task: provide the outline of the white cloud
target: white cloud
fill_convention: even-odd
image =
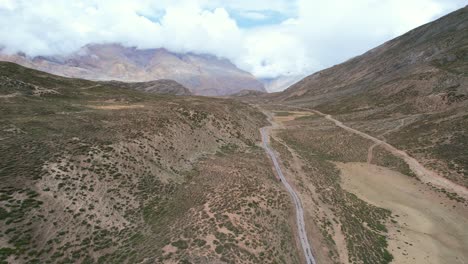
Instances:
[[[290,0],[203,0],[198,2],[203,6],[209,8],[217,7],[222,6],[228,9],[243,11],[263,11],[267,10],[286,14],[291,15],[295,14],[297,11],[297,5],[296,1]]]
[[[307,46],[298,38],[293,34],[279,28],[265,28],[258,30],[250,31],[245,38],[246,53],[235,60],[242,68],[249,68],[256,76],[269,77],[283,75],[294,75],[305,72],[311,69],[319,67],[319,63],[309,56]]]
[[[187,6],[188,5],[173,6],[166,9],[166,15],[161,19],[162,36],[163,42],[158,46],[163,46],[176,51],[182,52],[193,51],[205,53],[213,53],[219,56],[233,58],[241,53],[243,37],[243,32],[238,27],[235,21],[232,19],[224,8],[217,8],[211,11],[201,9],[195,5]]]
[[[83,0],[79,1],[59,0],[0,0],[0,46],[4,46],[4,51],[12,53],[22,51],[31,56],[61,54],[72,52],[89,43],[106,43],[119,42],[125,45],[147,48],[163,47],[178,52],[188,52],[209,53],[228,58],[242,68],[260,77],[273,77],[281,75],[297,75],[306,74],[337,63],[363,52],[389,39],[440,16],[465,5],[464,0],[358,0],[354,1],[340,0],[317,1],[307,0],[290,1],[286,0],[184,0],[180,1],[166,0],[155,1],[145,0],[126,1],[122,0]],[[251,20],[264,20],[268,17],[264,14],[280,14],[287,19],[276,24],[241,28],[238,22],[230,14],[231,10]]]

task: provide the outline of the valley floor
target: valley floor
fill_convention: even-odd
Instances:
[[[414,167],[409,166],[404,157],[396,155],[367,137],[344,129],[328,117],[316,112],[271,105],[262,107],[267,114],[271,115],[274,126],[270,143],[277,154],[286,178],[299,195],[303,205],[307,232],[318,263],[388,263],[392,261],[396,263],[466,263],[468,259],[467,247],[468,207],[463,192],[455,195],[449,191],[435,187],[432,181],[420,180]],[[404,121],[396,127],[389,128],[385,134],[393,133],[403,125]]]
[[[468,245],[466,228],[468,224],[468,212],[464,206],[458,206],[457,202],[449,199],[434,191],[427,185],[387,168],[365,163],[337,163],[342,175],[342,185],[345,190],[355,194],[361,199],[373,205],[391,210],[394,215],[398,215],[389,226],[388,232],[390,252],[395,253],[395,263],[466,263],[468,256],[466,249]]]

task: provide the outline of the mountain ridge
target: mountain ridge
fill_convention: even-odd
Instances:
[[[163,48],[155,49],[138,49],[134,47],[126,47],[120,44],[88,44],[78,51],[66,56],[39,56],[31,58],[21,54],[9,55],[0,53],[0,60],[14,62],[20,65],[62,76],[104,81],[114,80],[128,82],[134,82],[151,81],[161,79],[171,79],[178,82],[188,88],[193,94],[219,96],[232,94],[247,89],[265,92],[264,85],[249,73],[238,68],[228,60],[207,54],[184,53],[174,53]]]
[[[371,121],[387,122],[391,120],[401,121],[406,124],[386,137],[388,142],[408,152],[411,156],[416,157],[428,167],[458,184],[468,187],[468,155],[463,149],[468,149],[467,131],[468,125],[467,117],[468,111],[468,6],[441,18],[412,30],[369,51],[339,64],[306,77],[283,92],[265,98],[285,104],[311,108],[336,116],[342,121],[351,123],[355,127],[365,126],[368,131],[379,130]]]

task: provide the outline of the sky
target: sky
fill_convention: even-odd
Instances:
[[[157,1],[143,0],[124,1],[119,0],[0,0],[0,46],[5,53],[22,52],[30,56],[66,55],[77,51],[88,43],[117,43],[142,49],[163,47],[174,52],[207,53],[229,59],[240,68],[250,72],[259,78],[274,78],[280,76],[306,75],[347,60],[410,30],[464,6],[468,4],[468,0],[319,0],[161,0]]]

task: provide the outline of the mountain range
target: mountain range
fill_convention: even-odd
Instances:
[[[193,94],[200,95],[221,96],[233,94],[243,90],[255,90],[265,92],[264,85],[251,74],[238,68],[227,59],[220,59],[213,55],[186,53],[174,53],[162,48],[158,49],[139,49],[132,47],[125,47],[119,44],[90,44],[71,54],[63,56],[44,56],[30,57],[23,54],[0,54],[0,60],[13,62],[31,68],[62,76],[95,80],[113,80],[129,82],[143,82],[161,79],[170,79],[176,81],[189,89]]]

